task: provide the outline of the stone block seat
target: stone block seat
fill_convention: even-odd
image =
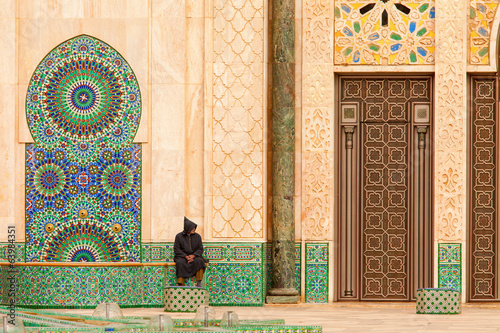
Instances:
[[[200,306],[209,306],[209,294],[207,289],[202,287],[195,287],[196,279],[194,277],[185,280],[185,286],[166,286],[164,293],[165,307],[165,312],[196,312]],[[172,266],[175,266],[175,263],[168,263]],[[205,263],[208,269],[209,264]],[[205,281],[205,275],[203,279]]]
[[[422,288],[417,290],[416,303],[416,314],[459,314],[461,310],[460,305],[460,292],[454,289],[438,288]]]

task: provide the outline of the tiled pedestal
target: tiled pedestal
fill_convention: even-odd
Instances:
[[[199,306],[208,305],[209,295],[206,289],[202,288],[195,287],[177,286],[165,287],[165,298],[166,312],[196,312]]]
[[[460,314],[460,292],[452,289],[432,288],[423,288],[417,290],[417,297],[416,314]]]

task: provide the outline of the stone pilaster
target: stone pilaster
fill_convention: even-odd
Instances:
[[[272,165],[273,192],[272,217],[273,228],[272,255],[273,260],[272,279],[272,287],[267,298],[267,303],[297,303],[299,299],[297,290],[295,288],[295,274],[294,261],[295,257],[294,194],[294,159],[295,133],[295,58],[294,54],[295,40],[295,22],[294,18],[295,0],[272,0],[272,38],[270,48],[272,55],[272,147],[273,152]]]
[[[466,226],[466,139],[467,117],[466,59],[467,55],[466,25],[468,9],[468,2],[464,0],[435,0],[436,14],[435,28],[436,32],[435,43],[436,47],[435,88],[435,178],[435,223],[436,227],[435,238],[435,268],[437,265],[437,251],[438,243],[464,243]],[[466,271],[464,265],[465,261],[462,257],[462,272]]]

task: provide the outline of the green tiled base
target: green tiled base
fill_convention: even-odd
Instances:
[[[164,278],[163,267],[152,266],[148,267],[61,267],[42,266],[21,266],[16,269],[16,284],[14,299],[17,306],[40,308],[94,308],[101,302],[116,302],[122,307],[161,307],[163,303],[163,293]]]
[[[16,275],[16,290],[15,297],[16,305],[32,308],[93,308],[101,302],[117,302],[122,307],[164,307],[164,287],[176,285],[175,266],[163,267],[156,266],[146,267],[50,267],[46,266],[28,267],[23,266]],[[210,297],[209,302],[211,306],[263,306],[265,297],[264,283],[265,277],[263,259],[263,242],[236,242],[228,243],[208,242],[204,244],[206,258],[211,261],[205,273],[206,287]],[[173,243],[144,243],[142,256],[145,262],[173,262]],[[0,303],[7,304],[1,297],[5,290],[5,282],[1,284],[2,276],[6,275],[1,273],[0,278]],[[195,286],[195,279],[188,279],[185,286]],[[24,254],[24,244],[19,244],[19,252]],[[0,247],[0,261],[2,261],[2,251]],[[0,246],[6,245],[0,242]]]
[[[199,307],[204,305],[208,305],[208,293],[206,289],[194,287],[178,287],[165,287],[165,298],[166,312],[195,312]]]
[[[429,288],[417,289],[417,297],[416,314],[459,314],[461,310],[460,307],[460,292],[451,289]]]

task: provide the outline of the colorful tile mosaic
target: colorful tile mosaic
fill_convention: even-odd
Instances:
[[[255,306],[259,306],[263,305],[265,292],[264,287],[264,247],[262,243],[208,243],[204,243],[204,255],[210,262],[205,274],[206,287],[209,292],[210,297],[209,301],[210,305],[221,306],[238,305]],[[176,281],[175,274],[175,267],[168,267],[166,271],[165,286],[174,286]],[[165,250],[160,252],[170,253],[171,244],[163,244]],[[192,279],[186,281],[186,285],[193,286],[196,282]],[[166,260],[172,260],[173,254]]]
[[[173,262],[174,255],[173,248],[173,243],[142,243],[142,262]]]
[[[301,292],[301,262],[302,254],[301,247],[301,243],[296,243],[295,246],[295,251],[296,249],[295,256],[295,281],[296,289],[299,293],[300,296]]]
[[[7,304],[7,293],[6,295],[7,287],[6,289],[7,283],[7,278],[8,272],[7,274],[8,267],[6,266],[0,266],[0,304]]]
[[[15,261],[18,262],[24,262],[25,260],[25,244],[23,243],[16,243],[14,244],[15,250]],[[7,243],[0,243],[0,262],[8,262],[9,260],[9,251],[10,253],[9,247],[9,243],[5,242]]]
[[[82,35],[63,42],[51,51],[37,66],[29,84],[26,100],[26,118],[35,143],[26,147],[26,261],[128,261],[137,262],[141,260],[140,242],[141,218],[141,145],[131,144],[139,125],[141,113],[141,99],[138,83],[132,70],[123,57],[107,44],[90,36]]]
[[[96,158],[85,166],[71,159],[66,150],[61,148],[49,150],[33,145],[27,145],[26,162],[26,261],[140,261],[141,191],[141,146],[135,144],[119,150],[103,149]]]
[[[58,307],[77,308],[92,308],[102,302],[115,302],[124,307],[163,307],[163,295],[164,277],[163,268],[154,266],[148,267],[63,267],[23,266],[17,268],[16,295],[15,299],[18,306],[60,308]]]
[[[36,144],[41,148],[49,150],[66,146],[74,159],[84,164],[87,159],[97,153],[103,144],[106,147],[122,148],[131,144],[138,127],[141,114],[141,99],[138,82],[131,68],[123,57],[109,45],[91,36],[81,35],[68,40],[55,47],[40,63],[35,70],[29,84],[26,99],[26,113],[28,124]]]
[[[266,289],[265,291],[267,296],[269,290],[272,288],[272,282],[271,278],[272,270],[272,250],[271,245],[270,243],[266,243],[264,244],[265,254],[265,283]]]
[[[469,45],[469,60],[471,64],[490,64],[489,53],[489,48],[493,22],[498,6],[498,0],[470,0],[468,29]]]
[[[461,244],[458,243],[454,244],[439,243],[439,248],[438,266],[439,282],[439,288],[443,288],[456,290],[460,292],[461,290]]]
[[[329,267],[328,262],[329,258],[328,243],[306,243],[305,247],[306,263],[305,262],[306,268],[305,277],[306,281],[305,286],[305,301],[308,303],[327,303],[328,299]]]
[[[433,0],[424,1],[418,0],[399,2],[395,1],[361,0],[353,1],[336,1],[335,10],[335,64],[341,65],[364,64],[390,65],[409,64],[434,64],[434,48],[434,28],[435,8]]]
[[[223,264],[211,263],[207,272],[207,288],[210,293],[210,305],[232,305],[261,306],[264,302],[263,265],[247,263],[228,265],[230,264]]]

